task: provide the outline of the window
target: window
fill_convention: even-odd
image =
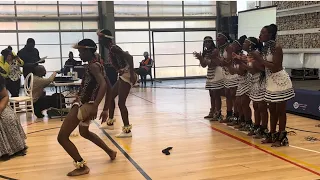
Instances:
[[[216,27],[216,23],[215,20],[206,20],[204,21],[185,21],[185,28],[214,28]]]
[[[184,16],[212,16],[216,16],[216,6],[184,6]]]
[[[82,30],[82,22],[80,21],[61,21],[60,24],[61,30]]]
[[[11,16],[15,16],[15,12],[14,5],[0,5],[0,17],[4,17],[9,16],[9,17]],[[1,4],[1,0],[0,2]]]
[[[186,53],[193,53],[195,51],[200,52],[198,51],[202,51],[203,45],[203,41],[199,41],[201,42],[187,42],[185,43],[186,49]]]
[[[18,30],[57,30],[59,29],[59,25],[58,22],[46,21],[48,22],[44,21],[39,21],[35,22],[18,22]]]
[[[153,33],[154,37],[154,42],[166,42],[170,41],[168,42],[178,41],[183,42],[183,32],[155,32]]]
[[[88,1],[81,1],[82,5],[96,5],[97,6],[98,5],[98,1],[92,0]]]
[[[48,17],[57,16],[57,6],[51,5],[18,5],[16,6],[17,10],[17,16],[33,16],[44,17]]]
[[[64,4],[77,5],[79,4],[80,6],[81,2],[82,1],[58,1],[59,4]]]
[[[40,56],[40,58],[43,57],[47,56],[49,58],[60,58],[60,45],[38,45],[36,44],[35,48],[37,48],[39,52]]]
[[[9,45],[17,45],[17,38],[16,33],[0,33],[0,37],[1,41],[0,40],[0,45],[8,46]]]
[[[72,45],[78,42],[83,39],[83,36],[82,32],[61,32],[61,44],[72,44]]]
[[[72,48],[72,45],[62,45],[62,57],[68,57],[70,51],[73,52],[74,56],[75,57],[79,57],[79,53],[77,49]]]
[[[199,65],[200,64],[199,60],[194,57],[193,54],[186,54],[186,63],[187,67],[189,65]],[[199,52],[202,51],[202,47],[195,50],[195,51]]]
[[[81,6],[79,5],[59,5],[59,15],[63,17],[66,16],[80,16],[81,18]]]
[[[203,68],[200,66],[187,66],[186,69],[186,76],[206,76],[207,74],[207,68]]]
[[[96,31],[98,28],[98,22],[96,21],[83,21],[83,29],[86,30],[91,30],[89,29],[93,30],[92,29]]]
[[[184,55],[155,55],[155,66],[158,67],[177,66],[184,66]]]
[[[147,6],[145,5],[114,5],[114,16],[117,17],[146,17],[147,15]]]
[[[140,62],[144,59],[143,56],[143,54],[139,56],[137,55],[134,56],[133,54],[133,59],[134,67],[137,68],[140,66]]]
[[[128,42],[149,42],[149,31],[116,31],[115,34],[115,38],[117,43]]]
[[[216,31],[192,31],[188,32],[185,32],[185,37],[186,41],[203,41],[204,37],[206,36],[210,36],[214,39],[212,40],[216,40]]]
[[[89,6],[83,5],[82,8],[82,15],[85,16],[98,16],[98,6]]]
[[[154,52],[155,50],[154,54],[183,54],[184,52],[184,43],[182,42],[171,42],[169,43],[154,43]]]
[[[16,4],[57,4],[57,1],[16,1]]]
[[[48,71],[56,71],[61,69],[61,60],[59,59],[46,59],[45,63],[43,63],[43,65],[46,69]]]
[[[180,77],[184,77],[184,67],[170,67],[166,68],[156,68],[155,74],[156,72],[156,78],[165,78]]]
[[[87,38],[92,40],[96,43],[98,43],[98,37],[96,33],[97,32],[84,32],[84,38]]]
[[[149,1],[149,5],[177,5],[175,6],[179,5],[177,6],[181,5],[180,6],[182,5],[182,1]]]
[[[46,33],[42,32],[41,33],[36,32],[32,33],[18,33],[19,40],[19,44],[24,46],[28,38],[33,38],[35,41],[36,45],[42,44],[46,45],[47,44],[58,44],[60,43],[59,38],[59,33],[57,32],[50,32]]]
[[[153,29],[162,29],[166,28],[164,29],[171,28],[183,28],[183,22],[181,21],[151,21],[150,24],[150,28]]]
[[[0,22],[0,30],[16,30],[16,23],[14,22]]]
[[[14,4],[14,1],[0,1],[0,4]]]
[[[149,25],[147,21],[115,21],[115,29],[148,29],[149,27]]]
[[[186,0],[185,2],[184,0],[184,5],[197,5],[210,6],[214,6],[216,5],[216,1],[208,0]]]
[[[171,16],[169,17],[176,16],[182,16],[182,6],[163,6],[159,5],[153,6],[150,5],[149,7],[149,11],[150,17],[162,17]]]
[[[123,51],[128,51],[131,55],[135,55],[142,56],[145,51],[149,51],[149,43],[121,43],[116,45],[118,45],[118,46],[122,48]]]
[[[114,1],[114,4],[117,5],[121,4],[122,5],[147,5],[147,1],[133,1],[129,0],[131,1]]]

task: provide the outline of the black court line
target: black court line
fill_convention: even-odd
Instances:
[[[59,127],[61,126],[57,127],[56,127],[44,129],[40,130],[27,133],[27,135],[31,134],[45,131],[55,129],[61,128]]]
[[[16,180],[18,179],[11,178],[6,176],[0,175],[0,178],[8,180]]]
[[[144,176],[144,178],[148,180],[152,180],[152,178],[139,166],[121,146],[103,129],[100,129],[99,126],[99,124],[95,121],[93,121],[102,132],[104,133],[104,135],[108,137],[108,138],[119,150],[129,161],[140,173],[140,174]]]
[[[129,93],[132,95],[139,98],[144,100],[150,103],[155,104],[153,102],[144,98],[132,93]]]

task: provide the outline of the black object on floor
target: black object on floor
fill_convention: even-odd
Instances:
[[[170,152],[168,151],[172,150],[172,147],[167,147],[167,148],[162,150],[162,154],[163,153],[166,155],[170,155]]]

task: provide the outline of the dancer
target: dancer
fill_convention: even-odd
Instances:
[[[128,111],[126,105],[126,100],[130,91],[131,87],[135,84],[138,78],[134,72],[133,61],[133,57],[129,53],[125,52],[119,47],[112,42],[113,37],[111,31],[103,29],[96,32],[99,37],[99,43],[105,47],[109,49],[109,54],[112,64],[119,74],[119,78],[115,84],[112,88],[112,95],[110,105],[109,114],[109,118],[106,123],[102,124],[101,128],[105,128],[111,130],[115,129],[114,128],[115,117],[114,119],[115,102],[114,99],[119,95],[119,100],[118,105],[120,109],[122,119],[124,125],[120,134],[115,137],[121,138],[132,137],[132,131],[131,133],[132,126],[129,122],[128,115]],[[102,121],[106,121],[108,115],[108,111],[106,107],[101,114]],[[107,97],[105,100],[105,104],[107,107],[109,103]]]
[[[287,117],[286,116],[286,101],[294,97],[295,95],[289,75],[285,71],[282,66],[283,58],[283,54],[282,47],[276,43],[277,25],[272,24],[267,26],[263,27],[260,33],[260,41],[265,42],[262,52],[262,56],[257,52],[251,52],[249,55],[259,62],[263,64],[266,68],[266,87],[265,100],[269,102],[270,120],[270,133],[268,137],[262,143],[273,143],[272,146],[276,147],[288,145],[287,131],[285,130]],[[279,132],[276,132],[276,127],[279,120]]]
[[[232,40],[229,35],[229,34],[224,32],[218,34],[217,39],[218,47],[220,52],[220,56],[222,59],[221,64],[223,67],[224,83],[225,93],[227,108],[227,112],[226,119],[219,122],[224,123],[226,123],[232,121],[233,117],[234,117],[233,110],[237,85],[237,74],[231,75],[227,67],[231,62],[231,58],[232,48],[229,46]],[[229,58],[228,56],[229,53]]]
[[[94,120],[97,114],[98,107],[101,101],[106,93],[106,86],[110,85],[106,83],[106,77],[103,66],[102,62],[97,61],[94,53],[96,52],[97,47],[94,41],[90,39],[82,39],[78,44],[73,47],[78,50],[81,61],[88,62],[88,66],[86,67],[84,76],[82,80],[81,87],[77,99],[73,105],[65,120],[64,120],[58,135],[58,141],[62,147],[66,150],[69,155],[73,158],[76,169],[72,171],[67,174],[69,176],[77,176],[85,174],[88,174],[90,170],[87,166],[85,161],[83,160],[74,144],[70,141],[69,137],[72,131],[79,125],[80,135],[94,143],[105,151],[113,161],[116,157],[116,152],[111,149],[94,133],[89,131],[90,120]]]
[[[244,35],[239,38],[239,39],[234,41],[231,45],[232,51],[232,55],[233,63],[229,64],[227,67],[231,75],[232,74],[238,74],[238,83],[236,93],[236,99],[234,107],[234,117],[233,121],[228,123],[227,125],[238,125],[234,127],[237,128],[242,131],[249,131],[252,125],[251,115],[250,100],[249,96],[248,96],[251,85],[251,74],[249,74],[247,70],[242,66],[240,65],[242,64],[240,60],[241,58],[242,51],[242,47],[247,37]]]
[[[201,56],[201,53],[194,52],[194,56],[198,59],[199,59],[201,66],[204,68],[208,66],[207,74],[206,89],[209,90],[210,97],[211,103],[211,107],[209,115],[205,117],[207,119],[220,121],[224,119],[221,113],[221,97],[220,92],[223,87],[224,87],[223,80],[222,67],[220,66],[220,62],[218,57],[219,55],[219,51],[216,47],[211,36],[207,36],[204,38],[203,47],[203,51]]]

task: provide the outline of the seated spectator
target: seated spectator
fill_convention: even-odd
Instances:
[[[135,68],[135,72],[141,77],[142,82],[145,82],[146,76],[152,67],[152,60],[149,56],[148,52],[144,52],[143,56],[144,56],[145,59],[140,62],[140,64],[139,68]]]
[[[10,106],[8,105],[9,99],[8,93],[5,87],[5,80],[1,75],[0,78],[0,158],[3,160],[7,160],[14,155],[25,155],[27,147],[25,142],[26,136],[18,118]]]
[[[82,61],[76,61],[74,58],[73,52],[70,51],[69,54],[69,58],[65,63],[63,70],[63,73],[66,75],[70,70],[70,65],[71,67],[76,66],[80,66],[82,65]]]
[[[42,113],[42,111],[50,108],[53,107],[59,108],[60,107],[56,105],[56,95],[48,96],[44,90],[47,87],[53,82],[56,76],[57,72],[55,72],[48,78],[43,78],[46,74],[46,70],[43,65],[39,65],[34,68],[34,78],[32,94],[33,96],[33,102],[35,115],[39,118],[43,118],[44,116]]]

